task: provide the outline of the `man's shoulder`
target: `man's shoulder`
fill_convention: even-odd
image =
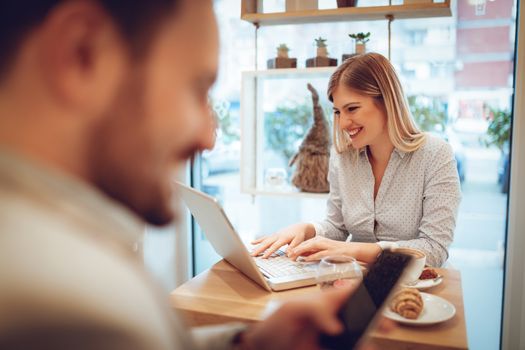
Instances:
[[[3,278],[7,278],[12,283],[5,283],[4,287],[19,291],[36,287],[50,297],[54,295],[66,302],[70,298],[82,302],[95,301],[99,294],[114,284],[113,279],[123,282],[137,280],[139,275],[131,263],[84,233],[87,228],[75,227],[67,220],[47,212],[39,210],[28,203],[13,203],[10,209],[0,203],[0,229],[2,233],[0,240],[0,268],[3,272]],[[118,293],[118,288],[113,290],[113,294]],[[21,276],[25,282],[21,283]]]
[[[38,320],[39,315],[46,314],[46,322],[54,322],[58,324],[75,320],[87,325],[97,323],[104,328],[136,331],[138,337],[156,334],[161,339],[170,339],[168,333],[169,320],[163,307],[152,288],[140,262],[120,252],[120,248],[97,241],[96,236],[89,234],[89,227],[75,226],[73,222],[62,214],[56,213],[23,196],[6,193],[0,200],[0,275],[2,279],[0,290],[0,301],[4,306],[3,313],[11,319],[13,324],[24,324]]]

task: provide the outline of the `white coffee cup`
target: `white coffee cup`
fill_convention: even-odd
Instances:
[[[401,283],[410,283],[414,282],[418,280],[425,266],[426,261],[426,257],[425,253],[417,249],[401,247],[394,250],[397,252],[412,256],[412,260],[406,268],[401,278]]]

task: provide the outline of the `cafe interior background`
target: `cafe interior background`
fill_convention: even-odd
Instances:
[[[334,68],[305,69],[305,60],[316,55],[316,38],[325,38],[329,56],[341,60],[341,55],[355,52],[355,42],[348,34],[362,32],[371,34],[365,48],[388,56],[399,74],[415,118],[423,129],[445,138],[452,146],[458,165],[463,198],[459,211],[454,241],[450,249],[449,264],[461,271],[469,345],[470,349],[496,349],[500,347],[502,323],[511,149],[510,135],[515,83],[517,0],[454,0],[450,2],[451,16],[401,19],[358,20],[297,24],[279,24],[256,27],[253,23],[241,19],[241,0],[214,0],[219,25],[221,46],[218,80],[209,97],[220,122],[215,148],[197,157],[180,176],[187,182],[218,199],[235,227],[246,241],[295,222],[320,220],[324,217],[327,194],[300,193],[289,184],[292,172],[287,162],[296,150],[312,122],[311,98],[305,84],[311,83],[319,92],[326,115],[331,122],[330,104],[325,95],[328,78]],[[179,226],[160,229],[148,227],[144,245],[146,263],[168,291],[207,268],[220,259],[196,224],[187,215]],[[267,70],[267,61],[275,57],[280,44],[287,44],[290,57],[297,58],[297,69]],[[285,10],[285,0],[263,0],[262,12],[281,12]],[[389,0],[358,0],[357,7],[389,5]],[[318,0],[319,9],[337,8],[336,0]],[[392,0],[391,5],[401,4],[402,0]]]

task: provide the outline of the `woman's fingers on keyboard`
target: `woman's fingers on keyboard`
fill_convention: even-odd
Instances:
[[[257,239],[252,240],[251,243],[253,245],[259,244],[260,243],[265,240],[268,236],[265,236],[261,237]]]
[[[269,248],[268,247],[262,257],[264,258],[268,258],[270,256],[278,249],[285,244],[284,241],[280,240],[275,241]]]
[[[271,237],[271,236],[263,239],[256,248],[252,251],[251,255],[253,256],[257,256],[263,252],[274,243],[277,239],[275,237]],[[256,244],[258,243],[253,243]]]
[[[287,248],[287,254],[289,257],[292,253],[293,249],[294,248],[298,245],[303,242],[303,237],[297,234],[289,244]]]

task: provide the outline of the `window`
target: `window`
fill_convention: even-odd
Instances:
[[[509,133],[511,110],[516,3],[512,0],[481,1],[459,0],[453,2],[453,18],[397,20],[392,23],[392,61],[400,75],[414,115],[423,129],[440,135],[449,141],[454,150],[462,183],[463,198],[458,218],[454,242],[450,248],[449,264],[462,271],[469,344],[474,349],[493,349],[499,347],[505,234],[509,169]],[[324,218],[325,202],[324,198],[262,195],[254,196],[241,192],[240,157],[241,147],[236,130],[240,130],[241,72],[266,68],[266,60],[275,56],[277,46],[284,42],[291,48],[290,56],[298,58],[298,65],[304,67],[305,59],[315,55],[314,38],[321,36],[327,39],[329,55],[340,60],[342,53],[352,53],[352,43],[346,34],[358,32],[372,32],[368,50],[387,54],[387,26],[385,21],[292,25],[260,28],[257,35],[257,57],[255,57],[255,31],[252,25],[239,20],[240,1],[217,0],[216,5],[222,41],[219,81],[213,92],[214,103],[219,106],[222,124],[216,149],[203,157],[202,187],[205,191],[219,198],[233,224],[247,242],[257,235],[269,234],[287,225],[300,221],[314,221]],[[269,80],[260,92],[264,98],[262,108],[266,130],[261,149],[257,156],[266,168],[282,168],[289,179],[291,170],[285,164],[300,141],[311,106],[305,84],[308,79],[287,78],[280,80]],[[219,259],[202,234],[197,231],[195,237],[197,273]],[[327,109],[331,107],[324,96],[327,78],[320,78],[314,82]],[[273,1],[275,7],[283,2]],[[264,180],[264,173],[258,177]]]

